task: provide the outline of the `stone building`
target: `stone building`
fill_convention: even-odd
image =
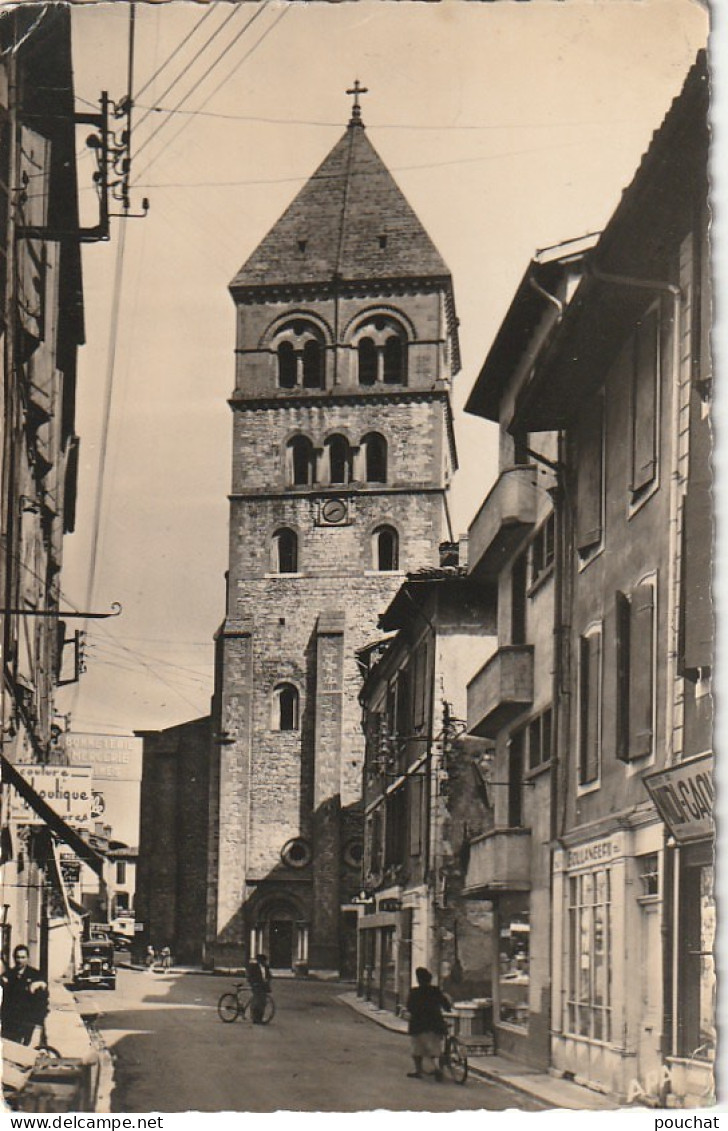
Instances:
[[[559,433],[546,431],[531,435],[513,428],[514,396],[574,294],[584,269],[584,259],[596,236],[543,250],[530,262],[468,399],[465,410],[500,424],[499,475],[469,527],[469,572],[471,579],[498,585],[498,649],[468,684],[468,723],[471,734],[485,736],[496,742],[492,776],[493,829],[471,840],[465,889],[470,895],[493,900],[496,928],[489,963],[492,972],[494,1033],[499,1052],[544,1069],[550,1062],[551,908],[551,845],[558,831],[553,791],[554,703],[559,691],[555,685],[554,630],[561,617],[559,605],[561,566],[554,499],[558,499]]]
[[[231,282],[237,328],[235,388],[230,401],[233,417],[233,456],[227,613],[219,634],[213,724],[206,958],[209,964],[235,966],[251,951],[265,949],[275,967],[354,973],[357,917],[350,900],[359,891],[362,849],[361,796],[364,741],[360,726],[358,651],[376,635],[377,614],[389,604],[407,569],[438,564],[438,544],[450,536],[446,497],[456,459],[450,402],[451,379],[460,361],[451,277],[441,257],[366,135],[357,96],[348,129]]]
[[[418,966],[428,967],[452,999],[491,996],[492,908],[488,899],[462,898],[470,838],[487,830],[493,822],[484,783],[490,743],[463,735],[467,680],[496,646],[496,593],[493,585],[483,585],[466,576],[465,566],[450,565],[410,573],[379,621],[384,631],[396,633],[359,656],[366,673],[361,693],[366,745],[364,789],[365,825],[363,888],[359,898],[358,993],[382,1008],[398,1011],[405,1005]]]
[[[710,304],[707,234],[708,95],[706,58],[702,52],[593,250],[580,283],[513,392],[510,431],[535,443],[548,433],[559,431],[558,631],[552,760],[556,812],[552,885],[551,1055],[553,1068],[625,1100],[697,1104],[710,1101],[715,1053],[715,1006],[711,682],[712,630],[709,595],[711,523],[709,454],[710,366],[708,335]]]

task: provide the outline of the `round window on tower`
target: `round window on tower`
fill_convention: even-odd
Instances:
[[[300,838],[293,838],[286,843],[281,850],[280,854],[282,862],[289,867],[298,869],[306,867],[311,862],[312,856],[311,848],[307,840]]]

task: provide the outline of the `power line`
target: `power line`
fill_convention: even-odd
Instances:
[[[209,102],[232,77],[244,62],[255,52],[284,16],[288,14],[289,8],[285,6],[270,26],[253,46],[221,81],[205,99],[198,111],[205,107]],[[156,156],[150,161],[142,172],[141,176],[145,175],[151,167],[161,156],[165,151],[179,136],[191,119],[191,116],[183,122],[179,130],[165,144]],[[263,7],[270,1],[264,0]],[[262,7],[257,14],[262,13]]]
[[[496,123],[435,125],[407,123],[377,123],[374,127],[377,132],[383,130],[395,130],[441,132],[507,130],[569,128],[608,128],[630,124],[636,129],[642,128],[630,118],[605,121],[538,122]],[[326,121],[311,119],[279,118],[256,115],[235,114],[216,111],[190,110],[169,108],[157,105],[140,107],[137,102],[137,107],[151,113],[163,113],[169,115],[201,116],[216,119],[276,125],[309,126],[327,128],[342,128],[342,120]]]
[[[263,4],[256,11],[202,75],[182,98],[174,109],[179,109],[191,96],[237,42],[255,20],[261,16],[269,0],[264,0]],[[145,149],[167,123],[168,118],[158,126],[146,139],[139,148],[137,155]],[[143,122],[149,115],[149,111],[140,121]],[[236,15],[238,10],[236,7],[231,15]],[[227,23],[231,17],[224,22]]]
[[[211,5],[207,9],[199,20],[181,41],[178,45],[156,70],[143,86],[136,92],[135,101],[148,89],[164,68],[169,65],[174,58],[196,32],[215,10]],[[147,109],[145,106],[140,109]]]
[[[187,76],[191,68],[194,64],[206,50],[207,48],[237,14],[239,9],[234,5],[229,13],[222,22],[208,38],[202,46],[198,49],[189,62],[176,76],[165,90],[159,97],[160,100],[165,97],[179,83],[181,79]],[[139,126],[150,116],[151,111],[147,111],[140,119]]]
[[[313,177],[309,174],[274,178],[243,179],[230,181],[134,183],[141,189],[233,187],[305,182],[311,180],[341,179],[342,173],[332,174],[318,174]],[[399,172],[423,170],[498,160],[504,158],[551,152],[556,149],[567,148],[578,146],[583,148],[585,144],[583,140],[560,143],[468,158],[455,158],[444,161],[401,166],[391,165],[391,172]],[[360,178],[380,176],[378,172],[357,171],[354,175]],[[144,175],[151,166],[147,166],[140,176]]]

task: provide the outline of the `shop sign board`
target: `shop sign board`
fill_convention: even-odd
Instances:
[[[55,766],[32,764],[16,764],[15,768],[23,777],[40,798],[70,826],[89,826],[91,819],[92,797],[92,772],[89,766]],[[21,824],[43,824],[42,820],[31,806],[16,791],[12,791],[11,818]]]
[[[143,739],[136,737],[67,732],[64,736],[65,750],[71,764],[88,765],[93,767],[95,781],[141,781]]]
[[[566,867],[568,871],[584,868],[594,868],[603,867],[608,864],[622,853],[623,846],[619,837],[613,836],[575,846],[567,850]]]
[[[677,764],[668,769],[649,774],[643,779],[646,787],[660,815],[677,842],[685,843],[710,837],[714,834],[713,811],[714,803],[713,754],[709,753]]]

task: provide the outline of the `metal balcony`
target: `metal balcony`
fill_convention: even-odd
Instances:
[[[503,646],[494,653],[467,686],[467,717],[469,734],[495,739],[501,729],[532,704],[534,679],[534,646],[529,644]]]
[[[471,841],[465,884],[465,892],[483,894],[513,891],[529,891],[531,886],[531,829],[519,827],[493,830]]]
[[[494,581],[504,564],[534,527],[537,515],[537,468],[533,465],[519,465],[502,471],[469,527],[468,538],[469,572],[481,581]]]

